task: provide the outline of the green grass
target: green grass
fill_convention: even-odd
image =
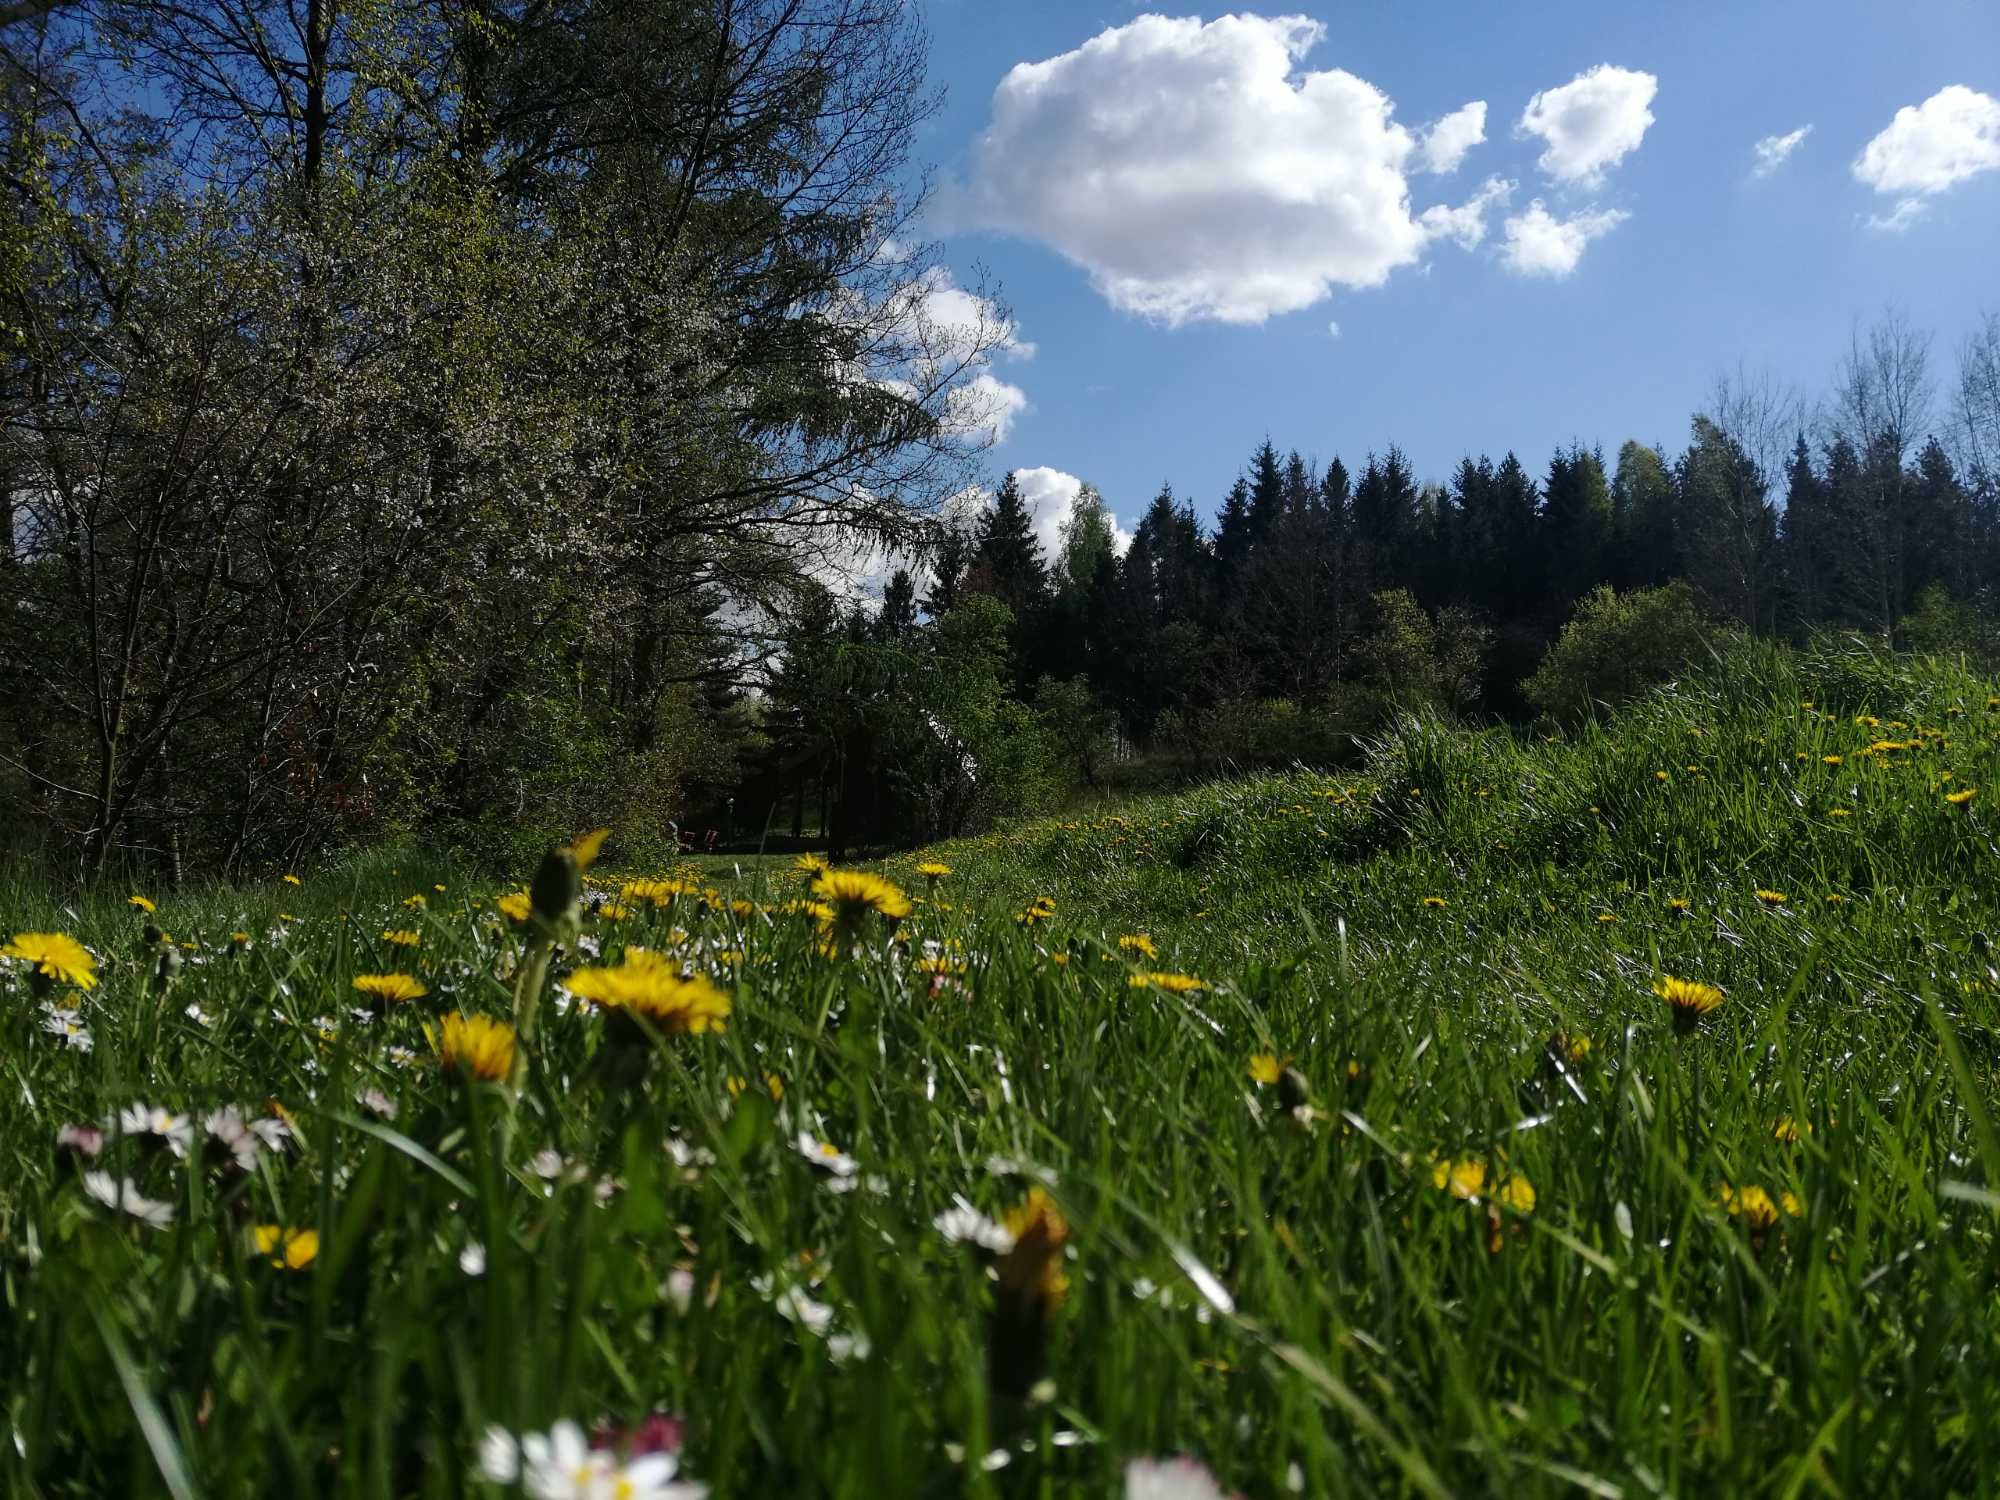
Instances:
[[[16,881],[0,930],[68,930],[100,954],[89,1054],[44,1035],[22,964],[0,964],[0,1348],[9,1494],[450,1495],[472,1490],[480,1430],[673,1412],[686,1421],[686,1470],[722,1496],[1109,1495],[1133,1455],[1192,1453],[1243,1495],[1988,1495],[2000,1490],[2000,1260],[1996,1260],[2000,715],[1974,676],[1851,648],[1800,660],[1757,648],[1620,716],[1553,741],[1405,724],[1354,778],[1294,774],[1218,785],[928,850],[880,868],[921,896],[920,857],[954,866],[894,944],[828,958],[781,861],[748,868],[715,911],[692,896],[582,928],[602,949],[671,944],[734,987],[728,1032],[622,1046],[596,1015],[547,1013],[519,1091],[461,1085],[429,1064],[425,1025],[452,1007],[507,1016],[520,939],[492,913],[493,891],[386,854],[261,889],[161,893],[157,923],[198,946],[161,996],[123,889],[75,903]],[[114,1138],[100,1164],[178,1208],[170,1228],[143,1227],[86,1198],[55,1134],[139,1099],[189,1112],[282,1102],[301,1138],[248,1173]],[[932,1228],[957,1194],[996,1217],[1039,1181],[1071,1223],[1067,1299],[1037,1328],[974,1250]],[[1677,1036],[1651,986],[1664,973],[1718,984],[1727,997],[1693,1035]],[[405,967],[433,992],[362,1025],[351,975]],[[252,1225],[316,1227],[318,1259],[292,1273],[251,1252]],[[1531,1211],[1441,1191],[1439,1161],[1534,1188]],[[1799,1212],[1757,1231],[1720,1207],[1724,1183],[1795,1196]],[[1246,1066],[1266,1051],[1294,1067],[1311,1107],[1293,1114]],[[859,1162],[846,1193],[794,1146],[803,1129]],[[938,984],[909,961],[928,940],[967,965]],[[1200,977],[1190,994],[1130,982],[1149,968]],[[827,1312],[821,1329],[784,1314],[790,1287]],[[1556,1032],[1592,1045],[1562,1070],[1546,1053]],[[414,956],[376,937],[403,925],[423,932]],[[1145,933],[1159,957],[1135,963],[1116,939]],[[1026,928],[1014,916],[1043,895],[1056,915]],[[368,1089],[395,1102],[391,1120],[356,1101]]]

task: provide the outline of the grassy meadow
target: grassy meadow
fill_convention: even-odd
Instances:
[[[0,891],[0,1343],[0,1492],[22,1495],[660,1495],[768,1496],[1989,1495],[2000,1491],[2000,995],[1991,943],[2000,930],[2000,688],[1957,667],[1835,646],[1806,657],[1749,647],[1609,720],[1546,736],[1405,722],[1354,772],[1236,780],[898,856],[849,881],[764,862],[742,874],[621,868],[616,833],[503,886],[388,850],[239,887],[56,893],[17,874]],[[598,1458],[544,1445],[560,1420],[599,1436]]]

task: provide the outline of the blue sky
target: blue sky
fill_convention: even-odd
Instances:
[[[932,76],[949,94],[918,146],[945,184],[927,226],[963,283],[983,264],[1035,353],[996,360],[994,375],[1026,396],[989,463],[1092,480],[1128,527],[1164,479],[1208,514],[1262,436],[1324,460],[1400,443],[1422,477],[1443,478],[1463,452],[1516,450],[1537,473],[1560,443],[1684,442],[1689,416],[1718,373],[1739,363],[1817,391],[1856,324],[1892,305],[1937,335],[1940,370],[1974,317],[1999,305],[2000,23],[1993,0],[1770,0],[1766,3],[1436,0],[1242,11],[1232,29],[1163,26],[1139,7],[1018,0],[928,0]],[[1424,139],[1425,126],[1484,100],[1484,141],[1463,147]],[[1755,143],[1811,126],[1784,161],[1760,177]],[[1584,88],[1545,96],[1540,137],[1516,133],[1530,100],[1603,66]],[[1466,209],[1484,232],[1471,248],[1465,219],[1425,230],[1424,209]],[[1035,88],[1018,75],[996,118],[995,88],[1021,63],[1048,64]],[[1369,121],[1370,86],[1393,102],[1393,116]],[[1165,9],[1158,16],[1207,24],[1223,13]],[[1311,110],[1273,91],[1309,89]],[[1509,232],[1539,198],[1543,215]]]

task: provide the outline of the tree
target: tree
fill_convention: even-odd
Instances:
[[[1600,454],[1573,444],[1569,450],[1555,453],[1543,486],[1542,529],[1547,540],[1551,608],[1564,615],[1575,599],[1604,579],[1612,535],[1613,507]]]
[[[1909,568],[1910,488],[1904,464],[1927,423],[1933,398],[1928,337],[1911,328],[1900,315],[1891,314],[1852,336],[1838,373],[1836,390],[1822,419],[1833,440],[1843,441],[1858,460],[1852,471],[1843,472],[1830,498],[1838,519],[1834,585],[1843,613],[1887,637],[1914,597]]]
[[[963,395],[1007,325],[987,298],[949,298],[925,250],[909,251],[908,146],[937,96],[924,87],[921,23],[896,0],[713,0],[640,8],[596,0],[384,1],[102,0],[60,23],[73,43],[0,60],[64,116],[37,216],[32,275],[7,277],[22,337],[9,361],[5,460],[13,595],[31,600],[36,630],[0,639],[0,672],[50,704],[30,761],[51,820],[88,830],[82,863],[100,869],[143,822],[228,868],[293,857],[316,842],[404,818],[530,816],[518,732],[545,746],[566,713],[571,735],[628,760],[612,780],[654,774],[665,716],[719,712],[718,678],[751,672],[795,599],[854,545],[908,546],[971,472]],[[607,769],[576,756],[574,776],[602,781]]]
[[[1047,568],[1030,514],[1014,473],[1008,473],[996,494],[993,506],[982,514],[974,527],[972,559],[967,582],[969,588],[995,597],[1018,618],[1041,603],[1047,580]]]
[[[1608,569],[1614,584],[1621,588],[1656,585],[1679,573],[1680,551],[1673,480],[1658,450],[1629,439],[1621,446],[1612,485],[1612,539]]]

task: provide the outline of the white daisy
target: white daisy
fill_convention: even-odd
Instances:
[[[93,1050],[94,1036],[77,1011],[48,1008],[42,1026],[42,1030],[61,1039],[68,1046],[87,1053]]]
[[[225,1106],[209,1113],[203,1120],[203,1128],[212,1139],[232,1154],[238,1166],[245,1171],[253,1170],[264,1150],[278,1150],[291,1135],[284,1121],[273,1118],[246,1119],[235,1106]]]
[[[156,1136],[165,1141],[177,1157],[186,1157],[193,1135],[193,1127],[189,1117],[142,1103],[134,1103],[121,1110],[117,1118],[119,1132],[128,1136]]]
[[[837,1179],[851,1179],[859,1170],[858,1162],[829,1142],[818,1139],[809,1132],[802,1129],[797,1135],[796,1150],[814,1165]]]
[[[104,1133],[95,1126],[66,1124],[58,1128],[57,1137],[58,1149],[68,1149],[86,1157],[95,1158],[101,1152],[105,1139]]]
[[[498,1485],[519,1484],[523,1493],[533,1500],[701,1500],[708,1494],[706,1485],[674,1481],[679,1462],[675,1454],[657,1451],[623,1464],[612,1452],[590,1449],[580,1426],[565,1419],[556,1423],[546,1435],[531,1432],[517,1436],[497,1427],[489,1427],[480,1444],[480,1466],[485,1478]]]
[[[131,1178],[116,1179],[103,1170],[84,1173],[81,1181],[87,1195],[108,1207],[121,1210],[153,1228],[165,1228],[173,1222],[176,1210],[172,1203],[147,1199],[138,1190]]]
[[[1015,1237],[1010,1231],[975,1208],[964,1197],[955,1195],[952,1208],[940,1213],[933,1221],[934,1228],[951,1243],[971,1243],[997,1254],[1004,1254],[1013,1247]]]
[[[1190,1459],[1179,1458],[1168,1460],[1134,1459],[1126,1467],[1125,1500],[1228,1500],[1228,1495],[1206,1468]]]

